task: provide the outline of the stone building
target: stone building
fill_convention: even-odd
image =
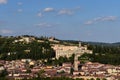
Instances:
[[[57,60],[60,56],[65,57],[66,55],[67,58],[72,56],[72,54],[79,54],[80,55],[84,53],[90,53],[91,55],[92,51],[93,50],[88,50],[86,44],[85,46],[81,46],[81,43],[79,43],[79,46],[68,46],[57,44],[59,45],[54,45],[53,47],[54,51],[55,49],[56,55]]]

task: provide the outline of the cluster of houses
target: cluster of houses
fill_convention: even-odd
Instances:
[[[42,76],[47,77],[58,77],[65,76],[69,75],[67,76],[71,75],[71,70],[72,66],[71,62],[70,64],[65,64],[64,62],[63,66],[48,66],[44,64],[42,64],[40,60],[36,61],[29,59],[23,59],[19,60],[15,60],[9,61],[0,60],[0,66],[1,64],[0,68],[0,72],[5,71],[7,71],[8,75],[7,73],[6,79],[7,78],[10,80],[15,80],[26,79],[30,79]]]
[[[51,47],[55,50],[56,54],[55,58],[58,59],[59,59],[60,56],[69,58],[71,56],[74,54],[75,54],[74,60],[74,64],[70,63],[63,63],[62,66],[58,66],[54,65],[55,66],[50,66],[43,64],[41,60],[37,60],[37,61],[29,59],[25,59],[17,60],[8,61],[0,60],[0,72],[5,71],[8,73],[6,77],[7,78],[10,80],[16,79],[15,80],[25,79],[29,79],[39,77],[62,77],[60,76],[68,77],[76,79],[77,78],[82,78],[86,80],[89,79],[94,78],[94,79],[98,78],[102,79],[104,78],[108,80],[120,80],[120,66],[116,66],[103,64],[98,63],[86,62],[85,64],[81,64],[78,60],[78,57],[85,53],[87,53],[92,54],[92,50],[88,50],[86,45],[82,46],[80,42],[79,45],[80,46],[69,46],[58,44],[51,45],[53,46]],[[29,43],[35,40],[35,38],[31,37],[21,37],[23,38],[13,41],[16,42],[24,42]],[[51,38],[49,41],[58,42],[56,43],[60,42]],[[39,40],[37,41],[39,42],[43,42],[45,41]],[[24,50],[28,52],[30,50]],[[9,56],[12,53],[8,53]],[[15,52],[14,54],[16,54]]]
[[[73,78],[75,79],[76,78],[84,78],[85,80],[93,78],[97,79],[96,78],[104,79],[102,78],[104,78],[108,80],[119,80],[120,78],[120,66],[116,66],[103,64],[97,63],[88,62],[84,64],[80,64],[79,62],[78,66],[79,64],[78,69],[79,67],[78,71],[75,71],[74,68],[74,64],[68,63],[63,63],[62,66],[48,66],[44,64],[41,63],[41,61],[36,61],[29,59],[20,59],[22,60],[18,60],[8,61],[0,60],[0,72],[4,70],[6,70],[8,74],[7,74],[6,78],[10,79],[8,80],[13,80],[13,79],[17,80],[24,79],[29,79],[34,78],[39,76],[48,77],[63,77],[61,76]]]
[[[105,64],[95,63],[89,62],[87,62],[81,66],[78,71],[74,71],[73,74],[75,77],[76,78],[77,78],[81,77],[85,79],[90,78],[96,78],[94,79],[98,78],[103,79],[104,78],[108,80],[119,80],[120,78],[120,66],[116,66]]]

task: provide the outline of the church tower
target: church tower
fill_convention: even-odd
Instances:
[[[79,55],[75,54],[74,59],[74,70],[77,71],[78,71],[78,56]]]
[[[81,47],[81,42],[79,40],[79,47]]]

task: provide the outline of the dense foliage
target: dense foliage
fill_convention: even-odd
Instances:
[[[30,43],[18,42],[14,43],[14,40],[17,38],[13,37],[6,37],[8,38],[3,37],[5,38],[0,38],[0,58],[4,60],[12,60],[19,59],[28,58],[37,60],[38,59],[46,59],[55,57],[55,53],[54,51],[51,47],[49,41],[42,42],[40,43],[36,41],[34,41]]]
[[[80,59],[85,59],[89,60],[93,62],[99,62],[105,64],[120,65],[120,46],[114,46],[110,45],[112,46],[100,45],[89,45],[88,48],[89,49],[93,50],[93,54],[85,54],[78,59],[82,60]]]

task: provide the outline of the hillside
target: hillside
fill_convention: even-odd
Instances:
[[[36,59],[34,60],[43,59],[48,59],[55,58],[55,52],[52,47],[52,46],[57,44],[61,45],[70,46],[78,46],[79,41],[73,40],[62,40],[52,37],[44,37],[42,36],[40,37],[25,35],[21,36],[9,37],[0,36],[0,59],[7,60],[11,60],[27,58]],[[98,62],[108,64],[120,65],[120,61],[119,63],[120,57],[120,44],[119,42],[115,43],[109,43],[93,42],[87,42],[81,41],[82,45],[84,45],[84,44],[88,46],[88,49],[93,50],[93,54],[86,55],[86,54],[80,57],[79,59],[86,59],[82,61],[89,61],[87,60],[94,62]],[[66,59],[63,59],[63,62],[68,59],[64,58]]]

